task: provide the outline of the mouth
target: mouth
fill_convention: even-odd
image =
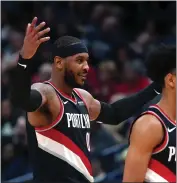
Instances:
[[[87,74],[81,74],[79,75],[82,79],[86,80],[84,79],[87,79]]]

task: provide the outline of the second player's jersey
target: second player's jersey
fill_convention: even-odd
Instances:
[[[164,135],[162,142],[155,148],[152,154],[148,167],[145,178],[145,182],[176,182],[176,122],[171,120],[165,113],[158,105],[151,105],[147,110],[140,115],[141,116],[146,114],[150,114],[156,117],[162,125],[163,129]]]

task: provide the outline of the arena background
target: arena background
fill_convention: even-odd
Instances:
[[[1,153],[2,157],[1,161],[2,165],[2,181],[8,180],[22,182],[32,179],[30,160],[29,162],[25,125],[26,121],[24,112],[12,106],[9,100],[9,88],[10,84],[9,75],[15,66],[17,59],[19,50],[23,44],[24,33],[27,23],[31,21],[34,16],[38,17],[40,21],[47,21],[47,26],[51,26],[51,41],[41,46],[37,54],[33,69],[32,83],[49,79],[51,70],[50,53],[50,45],[54,40],[63,35],[69,35],[79,37],[87,44],[90,54],[90,71],[85,88],[101,101],[112,102],[142,89],[147,86],[150,82],[145,73],[144,62],[145,58],[149,51],[161,44],[176,44],[176,2],[119,2],[19,2],[9,2],[1,2],[1,11],[2,15],[1,24],[1,44],[2,48],[1,55],[2,62],[1,67],[2,74],[1,79],[1,100],[2,109],[1,114],[1,142],[2,146]],[[111,127],[107,125],[94,124],[92,127],[91,146],[92,152],[92,160],[95,182],[110,181],[116,180],[117,182],[122,180],[122,176],[127,147],[127,137],[130,124],[133,119],[133,117],[120,125],[115,127]]]

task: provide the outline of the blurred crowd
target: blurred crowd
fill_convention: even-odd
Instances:
[[[12,70],[15,66],[18,58],[18,54],[23,42],[26,26],[31,21],[34,16],[38,16],[39,22],[44,20],[51,29],[50,35],[52,39],[47,43],[41,45],[36,55],[36,59],[33,64],[33,68],[32,83],[50,79],[51,67],[51,45],[54,40],[61,36],[66,35],[76,36],[84,41],[88,47],[90,55],[90,70],[85,88],[90,92],[98,99],[110,103],[136,92],[146,87],[150,82],[146,75],[144,64],[146,55],[155,47],[161,44],[176,44],[176,2],[162,2],[120,2],[91,2],[87,1],[81,2],[13,2],[3,1],[1,11],[2,15],[1,28],[1,44],[2,48],[1,55],[1,94],[2,96],[1,127],[2,149],[1,147],[2,161],[2,180],[8,180],[31,172],[31,169],[28,152],[26,132],[26,117],[24,111],[13,107],[9,99],[10,75]],[[126,154],[128,129],[132,119],[131,117],[129,120],[114,128],[108,125],[93,124],[92,129],[91,143],[92,151],[92,162],[95,180],[97,182],[113,180],[121,180],[122,176],[124,158]]]

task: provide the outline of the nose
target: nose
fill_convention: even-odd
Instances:
[[[88,72],[89,71],[89,67],[88,62],[85,62],[84,67],[83,65],[83,69],[87,71]]]

